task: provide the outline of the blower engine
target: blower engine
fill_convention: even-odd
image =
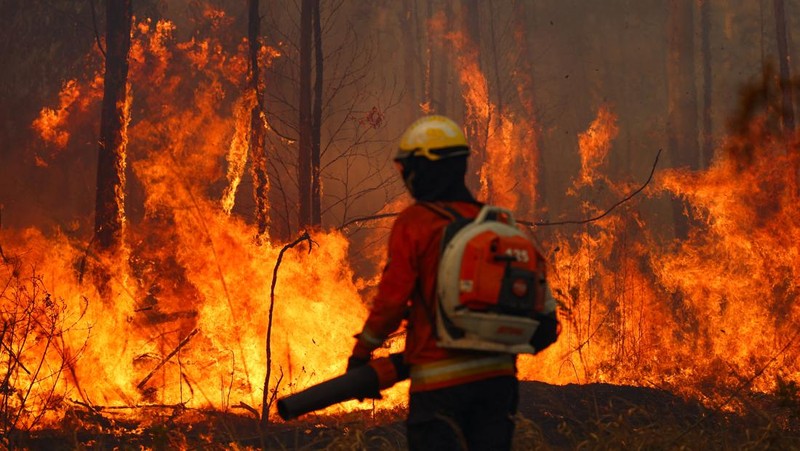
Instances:
[[[293,419],[310,412],[352,399],[381,399],[380,392],[409,377],[409,367],[403,363],[402,353],[395,353],[388,356],[371,360],[365,365],[350,371],[342,375],[310,387],[300,392],[278,400],[277,406],[280,417],[285,420]]]

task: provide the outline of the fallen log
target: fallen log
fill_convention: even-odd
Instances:
[[[195,329],[187,335],[177,346],[174,350],[163,359],[159,363],[138,385],[137,383],[137,389],[141,390],[145,385],[161,367],[165,364],[186,345],[191,338],[199,332],[199,329]]]

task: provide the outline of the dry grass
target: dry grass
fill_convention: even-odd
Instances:
[[[354,412],[332,417],[308,417],[287,423],[274,423],[261,431],[255,418],[209,411],[186,410],[182,412],[141,412],[149,421],[116,421],[110,414],[85,412],[79,409],[71,409],[69,415],[59,427],[20,436],[15,446],[25,449],[154,449],[257,450],[398,450],[406,448],[403,410],[373,415],[370,411]],[[800,413],[796,406],[780,408],[777,396],[761,406],[773,409],[765,418],[764,411],[734,414],[709,411],[704,415],[685,417],[678,408],[670,416],[635,405],[605,411],[602,405],[596,412],[578,411],[570,418],[556,418],[546,415],[535,418],[517,414],[513,450],[679,450],[714,449],[759,450],[769,449],[800,450],[800,436],[797,426]],[[605,400],[610,404],[619,403],[614,400]]]

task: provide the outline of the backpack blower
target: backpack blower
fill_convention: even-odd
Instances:
[[[388,356],[374,359],[364,365],[339,376],[310,387],[300,392],[278,400],[277,406],[280,417],[285,420],[293,419],[310,412],[325,408],[332,405],[352,399],[381,399],[380,392],[409,377],[409,367],[403,363],[403,357],[401,353],[395,353]]]

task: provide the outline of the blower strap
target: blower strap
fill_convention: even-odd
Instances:
[[[456,233],[472,222],[475,218],[468,218],[463,216],[455,209],[449,206],[438,203],[426,202],[419,202],[418,204],[430,210],[440,216],[450,221],[443,231],[439,252],[439,260],[440,260],[447,246]],[[427,306],[423,292],[418,279],[415,289],[419,298],[422,300],[422,306],[427,318],[431,325],[434,337],[437,341],[440,339],[436,325],[436,321],[435,312]],[[444,324],[451,336],[456,337],[462,337],[465,333],[454,324],[447,316],[443,310],[437,296],[437,292],[434,292],[434,309],[438,308]],[[434,279],[434,290],[438,285],[438,269]],[[482,203],[476,201],[475,204],[482,208]]]

